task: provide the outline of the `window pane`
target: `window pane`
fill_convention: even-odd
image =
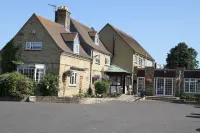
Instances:
[[[195,79],[190,79],[190,81],[195,81]]]
[[[195,82],[190,82],[190,92],[193,93],[195,92]]]
[[[185,82],[185,92],[189,92],[189,82]]]
[[[42,42],[32,42],[32,49],[35,50],[41,50],[42,48]]]
[[[72,77],[72,84],[74,84],[74,74]]]
[[[196,92],[199,93],[200,93],[200,82],[197,82],[196,85]]]
[[[31,42],[26,42],[26,46],[25,49],[31,49]]]
[[[189,79],[185,79],[185,81],[189,81]]]

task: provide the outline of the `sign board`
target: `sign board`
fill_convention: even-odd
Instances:
[[[31,102],[35,103],[36,101],[36,97],[34,96],[29,96],[29,102]]]

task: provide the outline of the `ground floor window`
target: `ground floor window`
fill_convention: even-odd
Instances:
[[[76,86],[77,80],[77,72],[72,72],[72,75],[70,77],[70,86]]]
[[[187,93],[200,93],[200,79],[198,79],[190,78],[190,79],[188,78],[184,80],[184,92]]]
[[[22,74],[30,78],[31,79],[32,79],[37,82],[40,82],[44,76],[45,74],[45,65],[43,64],[21,64],[23,65],[19,65],[17,68],[17,71]]]

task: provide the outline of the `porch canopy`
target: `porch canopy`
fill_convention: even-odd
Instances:
[[[108,74],[114,73],[117,74],[130,75],[130,73],[122,68],[121,68],[118,66],[113,64],[111,65],[110,66],[107,70],[103,71]]]

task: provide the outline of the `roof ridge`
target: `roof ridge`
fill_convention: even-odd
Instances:
[[[63,26],[65,25],[62,25],[51,20],[43,17],[35,13],[33,14],[38,18],[40,19],[38,20],[42,19],[48,21],[57,25],[65,27]]]
[[[153,57],[151,57],[151,56],[140,44],[139,42],[135,40],[132,36],[119,29],[112,25],[108,23],[108,25],[109,25],[123,38],[126,42],[126,39],[122,36],[121,36],[119,32],[120,32],[131,39],[137,43],[139,47],[143,49],[145,52],[146,55],[147,53],[150,57],[151,59],[152,58],[154,61]],[[130,45],[128,42],[127,43]],[[134,51],[135,51],[135,50],[134,49]],[[144,56],[144,55],[143,54],[143,56]]]
[[[89,30],[94,31],[92,29],[84,24],[80,23],[80,22],[72,18],[69,18],[72,20],[78,23],[86,28],[91,29]]]

